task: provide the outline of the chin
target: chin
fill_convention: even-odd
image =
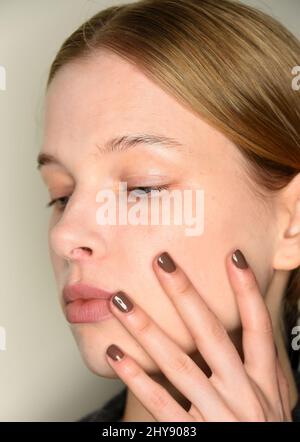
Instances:
[[[127,330],[122,327],[121,332],[116,331],[114,334],[115,338],[102,330],[100,330],[96,323],[91,323],[87,324],[71,324],[70,328],[75,340],[82,358],[85,364],[91,372],[99,376],[114,379],[119,377],[107,361],[106,350],[109,345],[113,344],[119,345],[122,350],[133,358],[143,370],[150,374],[156,374],[160,372],[160,368],[156,364],[150,357],[143,348]]]

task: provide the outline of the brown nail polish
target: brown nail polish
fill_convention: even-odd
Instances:
[[[113,344],[107,348],[106,352],[110,358],[111,357],[113,360],[117,361],[121,360],[124,356],[124,354],[119,347]]]
[[[241,269],[245,269],[248,268],[248,265],[246,260],[244,256],[240,250],[238,248],[232,255],[232,260],[235,265],[239,268]]]
[[[174,262],[170,256],[167,252],[165,252],[159,256],[157,260],[159,266],[165,271],[169,273],[170,273],[176,270],[176,266]]]
[[[113,304],[122,312],[130,312],[133,308],[133,304],[125,293],[121,291],[120,291],[116,294],[115,294],[112,300]]]

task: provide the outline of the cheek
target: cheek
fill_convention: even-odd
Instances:
[[[225,264],[226,258],[231,251],[237,248],[242,250],[257,279],[261,292],[264,293],[269,283],[271,272],[270,264],[272,260],[273,245],[272,238],[272,231],[268,230],[269,220],[269,215],[266,210],[259,205],[257,201],[242,192],[236,191],[234,199],[227,199],[226,203],[218,198],[213,196],[206,199],[204,233],[199,237],[194,239],[184,238],[176,250],[182,255],[182,265],[197,289],[208,305],[225,325],[228,330],[233,329],[239,324],[239,314],[234,293],[230,284]]]
[[[225,203],[216,198],[212,198],[208,203],[205,231],[203,238],[210,251],[214,250],[217,255],[217,262],[222,264],[225,269],[225,258],[231,250],[237,248],[241,249],[245,256],[257,279],[259,287],[262,293],[266,290],[272,273],[272,269],[271,264],[274,251],[274,223],[270,222],[272,215],[269,208],[261,204],[257,197],[254,196],[241,185],[241,189],[237,189],[235,193],[232,191],[234,198],[227,198]],[[210,263],[213,269],[213,262]]]

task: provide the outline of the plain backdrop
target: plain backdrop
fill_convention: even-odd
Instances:
[[[0,65],[6,69],[6,91],[0,90],[0,125],[1,129],[0,186],[1,227],[0,234],[2,250],[0,257],[1,280],[0,285],[0,326],[6,333],[6,347],[0,350],[0,421],[72,421],[101,405],[124,386],[121,380],[105,379],[90,372],[83,362],[67,323],[60,309],[47,246],[47,227],[49,212],[44,208],[49,196],[36,169],[36,157],[40,149],[42,136],[41,119],[46,79],[50,65],[62,42],[83,22],[100,10],[112,5],[125,3],[124,1],[54,0],[0,0]],[[244,2],[258,7],[279,19],[300,38],[300,0],[260,0]]]

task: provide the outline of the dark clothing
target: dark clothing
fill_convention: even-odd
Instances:
[[[86,415],[78,420],[78,422],[116,422],[120,421],[123,416],[126,400],[126,396],[128,388],[127,386],[105,403],[102,408],[100,408]],[[294,371],[295,378],[298,388],[299,395],[298,397],[298,401],[292,412],[293,422],[300,422],[300,371]]]
[[[77,421],[84,422],[115,422],[120,421],[123,416],[124,410],[125,408],[126,396],[128,388],[127,386],[118,393],[106,402],[103,407],[96,410],[86,415]]]

